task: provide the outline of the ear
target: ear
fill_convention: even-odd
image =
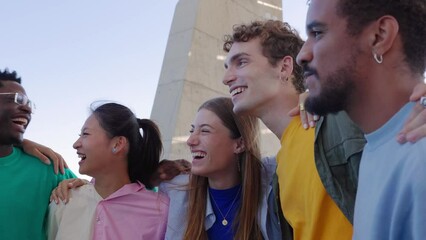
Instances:
[[[378,19],[372,26],[372,31],[370,43],[372,48],[372,52],[379,55],[383,55],[387,53],[393,46],[398,35],[399,29],[399,25],[397,21],[394,17],[389,15],[385,15]]]
[[[125,151],[127,148],[128,139],[123,136],[117,136],[112,139],[112,149],[114,149],[113,152],[114,154],[117,153]]]
[[[235,154],[239,154],[245,151],[245,145],[243,140],[241,136],[240,138],[236,139],[236,143],[234,147],[234,152]]]
[[[286,56],[282,58],[280,62],[279,60],[280,71],[281,77],[284,79],[290,78],[293,72],[293,67],[294,59],[290,56]]]

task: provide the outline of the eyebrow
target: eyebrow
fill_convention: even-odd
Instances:
[[[200,128],[205,127],[209,127],[213,129],[215,128],[208,124],[202,124],[198,127]],[[192,124],[191,123],[191,128],[193,129],[196,127]]]
[[[237,60],[235,59],[241,58],[243,56],[249,56],[249,54],[242,52],[240,53],[238,53],[232,56],[229,60],[230,64],[231,63],[235,61]],[[224,66],[227,70],[228,66],[228,65],[225,61]]]

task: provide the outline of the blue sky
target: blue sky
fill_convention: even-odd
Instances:
[[[24,137],[49,146],[63,155],[72,171],[78,174],[78,159],[72,145],[77,138],[81,127],[88,116],[90,103],[97,100],[113,100],[128,106],[141,118],[149,118],[160,73],[168,36],[177,0],[85,1],[81,0],[67,1],[55,1],[51,0],[41,1],[18,0],[2,2],[0,45],[2,49],[0,56],[0,69],[7,67],[11,70],[16,70],[21,77],[28,96],[37,104],[37,109]],[[283,0],[284,20],[290,22],[304,37],[304,25],[307,7],[305,1]]]

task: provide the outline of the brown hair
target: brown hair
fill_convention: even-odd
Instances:
[[[224,126],[230,130],[232,139],[236,139],[242,136],[245,146],[245,151],[239,155],[241,170],[240,174],[242,187],[242,201],[234,221],[235,233],[234,239],[244,240],[255,239],[262,239],[262,235],[260,229],[257,218],[258,210],[260,207],[261,185],[261,168],[259,144],[258,145],[259,135],[258,121],[255,117],[247,116],[238,116],[234,114],[231,98],[219,97],[207,101],[201,105],[198,111],[202,109],[206,109],[215,113],[221,120]],[[189,183],[189,201],[188,208],[191,212],[188,216],[188,225],[184,237],[187,240],[207,240],[207,234],[205,230],[204,222],[206,211],[208,180],[206,177],[191,175]]]
[[[303,72],[302,67],[296,63],[296,58],[302,47],[304,42],[300,37],[295,29],[292,28],[288,23],[277,20],[268,20],[264,21],[255,21],[250,24],[234,25],[232,35],[224,35],[224,41],[223,48],[225,52],[229,52],[234,42],[247,42],[255,38],[259,38],[263,49],[263,55],[268,58],[269,62],[274,66],[276,66],[277,62],[287,56],[292,57],[294,61],[293,68],[293,74],[292,83],[297,91],[300,93],[305,91]]]

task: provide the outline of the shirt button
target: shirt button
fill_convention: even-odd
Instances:
[[[100,224],[100,217],[97,217],[96,220],[97,223]]]

